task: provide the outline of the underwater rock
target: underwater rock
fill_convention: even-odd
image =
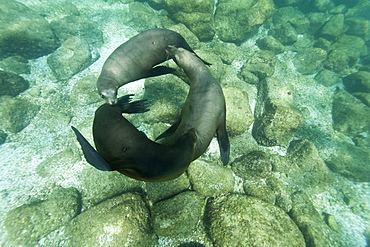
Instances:
[[[172,25],[168,27],[168,29],[176,32],[180,34],[181,34],[192,49],[195,50],[201,47],[201,43],[196,35],[183,24],[181,23],[177,23],[179,24]]]
[[[237,88],[233,87],[223,88],[227,109],[226,114],[226,118],[227,128],[229,135],[233,136],[234,135],[239,135],[245,132],[253,122],[253,114],[250,107],[249,102],[248,95]]]
[[[304,14],[296,8],[292,7],[293,6],[289,6],[287,7],[283,7],[276,9],[272,16],[272,23],[276,26],[283,24],[289,23],[291,20],[296,19],[303,17],[304,17]]]
[[[265,180],[245,180],[243,184],[243,188],[246,195],[257,198],[263,201],[272,205],[274,205],[276,200],[276,198],[275,194],[269,186],[267,185]]]
[[[272,0],[254,0],[256,1],[246,0],[241,1],[239,0],[224,0],[218,4],[215,14],[215,25],[217,32],[217,34],[222,41],[227,42],[240,43],[244,41],[262,25],[272,14],[275,9],[274,4]]]
[[[233,194],[229,194],[210,200],[207,204],[207,220],[209,233],[215,247],[228,246],[264,246],[267,242],[269,246],[305,246],[304,239],[298,228],[285,212],[279,208],[262,201],[256,198],[243,195]]]
[[[367,165],[370,159],[370,152],[368,146],[361,147],[348,143],[337,143],[335,151],[331,155],[326,161],[329,167],[333,172],[338,173],[349,179],[359,182],[370,182],[370,166]]]
[[[271,51],[275,54],[279,54],[283,52],[284,52],[285,48],[280,42],[273,37],[271,36],[264,36],[266,37],[259,38],[256,42],[257,46],[262,50],[266,50]]]
[[[290,215],[293,220],[298,226],[304,236],[305,241],[307,246],[326,246],[330,247],[338,246],[338,243],[333,242],[333,240],[328,236],[330,231],[329,227],[325,223],[322,219],[320,215],[316,210],[310,200],[304,192],[297,192],[292,195],[292,204],[293,206]]]
[[[330,187],[334,180],[332,174],[320,156],[317,149],[313,143],[307,140],[295,140],[290,143],[287,152],[287,156],[283,157],[282,158],[281,162],[274,163],[273,171],[281,172],[286,174],[286,180],[289,181],[288,184],[294,184],[294,188],[313,194],[321,193]]]
[[[345,21],[345,25],[349,27],[347,31],[346,30],[346,34],[358,36],[362,38],[366,41],[368,41],[370,38],[370,20],[360,17],[353,17],[351,18],[346,18]]]
[[[264,79],[266,77],[271,76],[275,73],[276,58],[274,53],[270,51],[260,50],[254,53],[252,57],[249,58],[247,62],[243,65],[242,70],[242,74],[244,70],[245,70],[249,71],[256,75],[260,80]]]
[[[97,79],[98,78],[93,75],[88,75],[75,83],[73,86],[71,94],[71,102],[73,106],[82,105],[82,106],[87,105],[88,105],[102,101],[102,99],[100,98],[96,89],[96,83]]]
[[[260,151],[252,151],[234,160],[231,164],[232,169],[236,175],[244,179],[252,179],[250,178],[259,179],[264,179],[270,175],[272,170],[272,165],[275,161],[274,157],[264,152]]]
[[[338,41],[331,46],[332,51],[333,50],[340,51],[347,55],[350,60],[350,65],[353,65],[360,57],[360,56],[365,54],[366,50],[365,43],[363,39],[359,37],[350,35],[342,35],[338,40]]]
[[[108,246],[112,247],[125,246],[155,246],[157,242],[156,236],[151,232],[149,211],[147,206],[140,195],[132,193],[126,193],[103,202],[90,209],[83,212],[66,225],[65,230],[65,235],[68,240],[68,246]]]
[[[255,85],[258,84],[259,80],[259,79],[256,75],[249,71],[245,69],[242,69],[239,75],[245,82],[251,84]]]
[[[0,129],[3,129],[12,133],[15,133],[19,132],[29,125],[31,121],[37,114],[40,108],[39,106],[32,103],[27,100],[19,98],[13,98],[9,96],[2,96],[0,99]]]
[[[269,30],[268,34],[272,36],[285,45],[290,45],[297,41],[298,37],[298,34],[294,27],[289,23],[285,23],[287,24],[281,24]]]
[[[7,136],[7,134],[2,130],[0,130],[0,145],[4,143],[5,143]]]
[[[40,177],[45,178],[46,178],[57,175],[62,175],[76,163],[81,160],[80,154],[74,151],[78,149],[75,149],[68,148],[50,157],[38,164],[37,169],[36,167],[36,172]]]
[[[165,9],[170,13],[170,17],[176,21],[184,24],[202,41],[211,40],[214,35],[213,12],[214,4],[213,0],[190,0],[186,1],[180,0],[164,0],[165,5]]]
[[[316,34],[316,32],[320,32],[319,31],[326,22],[327,24],[327,22],[329,18],[328,14],[321,12],[311,12],[306,15],[310,22],[310,34]]]
[[[77,37],[71,37],[66,40],[56,51],[47,58],[47,62],[49,66],[58,80],[68,80],[74,75],[88,67],[93,61],[92,55],[88,43],[84,40]]]
[[[97,28],[95,23],[82,17],[73,15],[69,15],[51,22],[50,25],[58,39],[64,42],[68,39],[74,37],[78,37],[82,39],[87,41],[91,45],[96,46],[100,46],[103,42],[103,35],[101,31]]]
[[[126,26],[133,27],[136,31],[141,32],[149,29],[161,27],[164,25],[172,25],[173,21],[169,20],[167,13],[163,14],[162,12],[156,11],[145,3],[141,3],[145,1],[132,1],[128,5],[128,7],[122,15],[122,20],[119,22]],[[108,15],[111,15],[111,12],[109,10]],[[107,18],[111,18],[110,16]],[[123,1],[118,1],[121,2]]]
[[[320,37],[314,41],[314,47],[320,48],[328,52],[330,50],[331,42],[324,38]]]
[[[266,179],[266,183],[271,189],[275,194],[276,198],[275,205],[279,207],[286,212],[290,211],[292,207],[292,198],[291,200],[292,189],[283,184],[283,182],[273,176],[271,176]]]
[[[12,210],[6,216],[4,223],[10,241],[18,245],[25,246],[35,246],[40,239],[56,229],[67,223],[80,212],[80,196],[76,188],[69,188],[65,189],[61,187],[56,189],[55,189],[47,200],[36,202],[29,204],[23,205]]]
[[[274,0],[275,4],[279,6],[279,7],[284,6],[297,5],[301,3],[303,1],[301,0],[275,0],[275,2]]]
[[[13,96],[14,97],[21,93],[29,88],[29,82],[22,77],[16,74],[0,70],[0,96],[7,95]]]
[[[342,33],[343,35],[344,27],[344,16],[343,14],[339,14],[331,17],[327,23],[323,26],[320,32],[320,35],[325,38],[331,41],[335,41]]]
[[[360,100],[360,101],[369,107],[370,107],[370,93],[366,93],[356,92],[351,94]]]
[[[304,75],[311,75],[316,73],[321,70],[323,66],[327,56],[327,52],[324,50],[320,48],[309,48],[298,52],[295,57],[294,56],[293,62],[298,72]]]
[[[162,200],[167,199],[179,193],[190,189],[191,185],[186,173],[184,173],[179,177],[175,179],[167,181],[155,183],[145,183],[146,190],[147,192],[147,196],[150,201],[154,203]]]
[[[326,62],[325,61],[324,67],[329,70],[336,72],[340,74],[343,73],[343,74],[347,72],[345,71],[348,70],[349,66],[350,59],[349,58],[345,53],[344,51],[333,49],[328,55]]]
[[[238,47],[233,43],[227,43],[218,41],[214,41],[212,44],[212,51],[220,57],[223,63],[230,65],[238,54]]]
[[[20,56],[13,56],[5,58],[1,61],[0,62],[0,70],[2,70],[10,72],[17,74],[30,74],[30,67],[28,63],[28,60]],[[1,89],[0,91],[1,93]]]
[[[0,5],[0,9],[3,10],[0,16],[0,58],[2,58],[17,55],[23,56],[24,58],[31,59],[41,57],[54,51],[58,46],[58,42],[48,22],[42,17],[24,5],[15,1],[10,0],[6,1],[1,1]]]
[[[86,163],[86,167],[79,175],[79,181],[81,181],[81,191],[83,205],[83,209],[91,207],[107,199],[121,194],[125,192],[141,192],[142,190],[141,186],[142,182],[133,179],[123,175],[117,172],[103,172],[98,170],[90,165]]]
[[[329,70],[323,69],[315,76],[314,80],[324,86],[329,87],[336,85],[341,82],[339,75],[334,72]]]
[[[159,202],[153,205],[152,210],[152,214],[153,226],[154,230],[158,235],[163,236],[179,236],[184,237],[192,235],[198,224],[202,216],[202,211],[204,204],[204,198],[197,193],[192,191],[188,191],[177,195],[171,198],[164,201]]]
[[[339,89],[335,92],[333,101],[332,110],[333,128],[338,131],[350,137],[358,136],[362,133],[370,133],[370,108],[364,104],[354,96],[343,90]]]
[[[258,86],[257,100],[254,114],[255,116],[255,121],[252,130],[252,135],[260,145],[271,146],[286,146],[294,133],[299,130],[302,124],[303,120],[302,114],[295,107],[292,93],[287,86],[285,86],[283,82],[275,78],[267,78],[260,82]]]
[[[232,172],[229,168],[214,164],[198,159],[192,162],[187,171],[193,190],[194,190],[204,197],[212,197],[216,196],[233,191],[234,185],[234,178]]]
[[[345,90],[350,93],[359,92],[370,93],[370,72],[364,71],[361,71],[354,73],[347,76],[343,78],[343,83],[345,87]]]
[[[179,77],[171,75],[164,75],[164,76],[149,78],[145,80],[145,89],[144,98],[148,99],[150,106],[150,110],[146,113],[142,114],[144,122],[147,122],[152,124],[156,123],[161,122],[172,124],[177,121],[180,114],[182,108],[182,104],[186,99],[189,88]]]
[[[273,176],[270,176],[265,179],[253,180],[244,180],[243,188],[245,193],[250,196],[255,197],[272,205],[276,205],[282,209],[286,212],[290,211],[292,207],[292,202],[290,198],[290,194],[287,189],[285,185]]]

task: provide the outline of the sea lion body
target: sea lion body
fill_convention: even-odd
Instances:
[[[130,82],[140,79],[148,77],[160,75],[173,72],[173,69],[161,66],[153,67],[169,59],[168,58],[165,49],[168,45],[172,45],[186,49],[193,52],[193,51],[183,37],[179,34],[173,31],[165,29],[151,29],[140,33],[119,46],[107,59],[104,64],[100,75],[97,81],[97,87],[99,95],[106,100],[107,103],[113,105],[117,103],[117,92],[118,88]]]
[[[166,145],[172,145],[185,133],[191,129],[195,129],[197,139],[194,160],[204,153],[216,132],[220,150],[221,158],[224,165],[228,164],[230,148],[228,136],[226,129],[226,108],[225,101],[222,89],[218,82],[211,74],[208,69],[200,59],[193,53],[182,48],[178,48],[173,46],[168,46],[167,51],[174,60],[184,71],[190,80],[190,89],[182,110],[179,120],[165,132],[156,139],[167,137],[167,139],[161,144]]]
[[[131,113],[138,112],[138,110],[131,111],[130,105],[136,102],[127,104],[127,98],[122,97],[115,106],[104,104],[96,110],[93,125],[93,136],[97,152],[108,163],[104,165],[97,164],[95,161],[89,163],[96,167],[109,166],[109,168],[100,170],[115,170],[123,174],[138,180],[153,182],[165,181],[173,179],[181,175],[187,168],[190,163],[193,159],[196,140],[196,136],[194,130],[190,130],[181,137],[172,145],[162,145],[148,139],[144,133],[139,131],[126,119],[122,116],[122,112]],[[92,160],[86,157],[87,144],[79,140],[87,161]]]

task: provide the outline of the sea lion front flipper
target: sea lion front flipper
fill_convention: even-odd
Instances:
[[[87,162],[99,170],[104,171],[111,171],[111,168],[109,163],[96,151],[86,139],[75,127],[71,126],[72,130],[73,130],[77,137],[77,139],[81,146],[85,158]]]
[[[175,69],[164,66],[157,66],[153,68],[144,76],[144,78],[160,76],[160,75],[171,74],[175,72],[177,70]]]
[[[169,128],[164,132],[158,136],[155,140],[156,141],[163,138],[170,136],[175,132],[180,123],[181,119],[176,122]]]
[[[219,127],[216,132],[217,134],[217,138],[219,146],[221,157],[221,159],[223,163],[223,165],[227,165],[229,161],[230,147],[230,146],[228,135],[225,126],[221,126],[223,127]]]
[[[121,109],[121,112],[124,113],[132,114],[135,113],[141,113],[149,111],[148,106],[147,100],[141,100],[130,102],[131,98],[131,96],[134,96],[134,94],[128,94],[130,95],[126,95],[119,98],[117,104]]]

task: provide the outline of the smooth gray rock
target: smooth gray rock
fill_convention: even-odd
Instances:
[[[320,48],[309,48],[298,52],[295,57],[294,56],[293,62],[298,72],[304,75],[311,75],[316,73],[322,69],[327,56],[327,52],[324,50]]]
[[[16,74],[0,70],[0,96],[7,95],[13,96],[14,97],[29,88],[29,82],[22,77]]]
[[[272,0],[229,0],[220,2],[216,9],[215,16],[215,25],[217,32],[217,34],[222,41],[229,42],[240,43],[247,39],[250,35],[256,31],[272,14],[275,9],[274,5]]]
[[[259,83],[258,88],[257,100],[254,115],[255,113],[255,121],[252,130],[252,134],[253,136],[259,144],[267,146],[274,146],[278,145],[282,146],[286,146],[288,142],[295,132],[299,130],[302,124],[303,120],[302,114],[300,112],[294,105],[293,96],[290,90],[279,80],[275,78],[267,78]]]
[[[343,78],[343,83],[345,87],[345,90],[351,93],[357,92],[370,93],[370,72],[364,71],[358,71],[360,72],[353,73]]]
[[[71,37],[64,42],[60,48],[59,48],[52,54],[47,58],[47,62],[53,73],[58,80],[68,80],[74,75],[88,67],[96,58],[93,58],[88,44],[86,41],[78,37]]]
[[[128,193],[109,199],[90,209],[85,211],[72,220],[70,223],[65,226],[65,238],[68,239],[68,246],[111,246],[109,247],[128,246],[138,247],[145,246],[155,246],[157,243],[157,237],[152,233],[149,218],[149,211],[147,206],[140,195],[132,193]]]
[[[7,213],[4,223],[9,239],[12,243],[23,246],[35,246],[40,239],[56,229],[66,224],[74,217],[78,214],[81,208],[80,200],[80,196],[77,189],[71,188],[65,189],[60,187],[60,188],[55,189],[47,200],[37,202],[21,206],[14,209]]]
[[[329,235],[330,230],[314,207],[314,206],[310,200],[304,192],[296,192],[292,197],[293,206],[290,215],[291,217],[301,230],[305,240],[307,246],[326,246],[330,247],[341,246],[332,239],[334,238],[329,238],[330,234]]]
[[[234,178],[231,169],[225,167],[218,164],[212,164],[209,162],[203,161],[198,159],[198,160],[192,162],[187,171],[193,189],[201,195],[207,197],[212,197],[227,193],[233,191],[234,187]]]
[[[19,132],[29,125],[31,121],[37,114],[40,108],[39,106],[32,103],[27,100],[19,98],[13,98],[10,96],[2,96],[0,99],[0,109],[2,109],[0,112],[0,128],[10,132],[15,133]]]
[[[28,60],[22,57],[17,55],[18,56],[14,56],[8,57],[0,61],[0,70],[2,70],[10,72],[17,74],[30,74],[30,67],[28,63]]]
[[[154,231],[161,236],[180,236],[182,237],[191,236],[196,228],[198,223],[202,216],[202,210],[204,202],[204,198],[197,193],[193,191],[188,191],[177,195],[171,198],[164,201],[159,202],[153,205],[152,212],[152,218]]]
[[[221,247],[228,246],[232,247],[253,246],[263,246],[267,244],[270,246],[305,246],[304,239],[299,229],[283,210],[275,206],[271,205],[256,198],[237,194],[229,194],[210,200],[207,204],[207,216],[208,230],[215,247]]]
[[[58,41],[48,23],[45,19],[24,5],[18,2],[10,0],[0,2],[0,8],[2,12],[0,16],[0,58],[8,57],[10,56],[19,55],[29,59],[37,58],[53,52],[58,46]]]

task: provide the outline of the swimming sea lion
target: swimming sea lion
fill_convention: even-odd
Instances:
[[[113,105],[117,103],[117,92],[118,88],[130,82],[140,79],[174,72],[173,69],[162,66],[153,67],[169,59],[168,58],[165,49],[168,45],[173,45],[177,47],[182,47],[192,52],[193,51],[183,37],[179,34],[173,31],[165,29],[151,29],[140,33],[118,47],[107,59],[104,64],[100,75],[97,81],[97,87],[99,95],[106,100],[106,103]]]
[[[85,157],[88,162],[99,170],[107,171],[111,171],[115,170],[134,179],[151,182],[156,182],[170,180],[179,176],[185,171],[192,160],[195,152],[196,138],[195,131],[191,129],[171,145],[162,145],[148,139],[144,133],[139,131],[127,120],[122,115],[122,113],[137,113],[146,111],[145,101],[138,101],[129,103],[131,94],[126,96],[119,98],[117,105],[104,104],[96,110],[93,126],[93,135],[95,144],[97,151],[93,148],[77,129],[72,127],[82,148]]]
[[[191,129],[195,129],[197,139],[194,160],[204,153],[216,132],[221,155],[221,160],[225,166],[229,160],[230,146],[228,136],[226,129],[226,106],[222,88],[201,60],[193,53],[185,49],[172,46],[168,46],[166,50],[170,56],[174,59],[178,66],[182,68],[190,80],[190,89],[181,113],[180,119],[166,131],[159,136],[157,140],[164,137],[168,138],[161,144],[166,145],[173,145],[183,135]]]

